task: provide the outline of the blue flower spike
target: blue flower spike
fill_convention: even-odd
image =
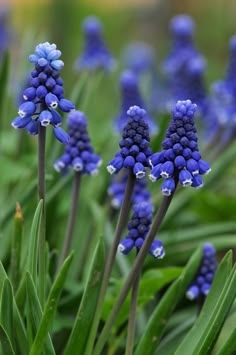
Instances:
[[[62,156],[54,163],[54,167],[56,171],[61,172],[65,172],[70,168],[76,172],[80,172],[82,174],[97,175],[98,169],[102,162],[100,157],[94,153],[94,150],[91,144],[87,129],[87,120],[83,112],[74,110],[68,114],[68,135],[70,139],[66,142],[65,150]],[[60,138],[63,140],[64,138],[61,132]]]
[[[125,66],[134,73],[139,76],[143,73],[150,71],[154,68],[155,64],[155,61],[154,50],[151,46],[144,42],[138,41],[137,42],[133,42],[128,45],[125,49],[124,54],[124,58]]]
[[[124,198],[125,189],[128,177],[126,173],[121,179],[113,179],[108,189],[108,194],[111,198],[111,203],[112,207],[116,209],[120,209]],[[137,204],[146,201],[150,202],[151,200],[151,195],[147,188],[147,180],[148,179],[145,178],[141,179],[136,179],[134,189],[132,196],[132,204]]]
[[[163,151],[154,154],[149,158],[149,162],[152,169],[149,176],[151,181],[156,181],[162,178],[164,178],[161,188],[163,195],[170,196],[176,187],[177,183],[179,183],[184,187],[191,186],[195,188],[199,188],[203,186],[202,175],[207,174],[211,171],[209,164],[201,158],[201,155],[198,149],[198,141],[197,132],[194,123],[194,115],[197,109],[197,105],[192,103],[189,99],[185,101],[178,101],[175,108],[172,113],[172,120],[166,132],[166,137],[162,143]]]
[[[122,138],[119,143],[120,150],[115,156],[108,164],[107,169],[110,174],[118,173],[121,169],[125,168],[131,170],[136,178],[139,179],[143,178],[145,176],[147,167],[149,166],[148,161],[152,153],[152,151],[149,146],[150,142],[149,129],[148,125],[145,120],[146,111],[138,106],[131,106],[127,112],[127,123],[124,128]]]
[[[129,70],[125,70],[121,75],[120,80],[121,102],[121,107],[119,115],[115,119],[115,123],[114,125],[116,130],[121,133],[123,129],[127,122],[127,112],[130,107],[136,105],[145,109],[146,107],[140,92],[138,84],[138,79],[137,74]],[[154,121],[152,117],[147,113],[144,119],[148,123],[151,134],[157,134],[157,126]]]
[[[209,243],[205,243],[203,246],[203,252],[201,264],[199,270],[195,279],[193,283],[191,284],[186,293],[186,297],[190,300],[194,300],[197,299],[202,296],[206,297],[210,290],[214,277],[217,267],[216,251],[213,245]]]
[[[149,231],[152,221],[152,205],[148,202],[142,202],[133,206],[133,214],[128,224],[128,233],[126,237],[121,241],[118,247],[118,251],[126,255],[135,247],[138,252],[141,248]],[[164,247],[160,240],[154,240],[151,245],[149,249],[149,253],[154,257],[158,259],[162,259],[165,255]]]
[[[82,26],[84,34],[84,40],[85,42],[83,51],[80,56],[76,62],[76,68],[79,70],[91,70],[102,69],[107,72],[112,71],[115,67],[115,60],[111,55],[107,47],[103,38],[102,24],[99,19],[94,16],[90,16],[85,19]]]
[[[170,30],[172,38],[172,44],[170,52],[164,62],[163,68],[167,79],[169,91],[169,99],[167,103],[167,107],[171,107],[176,100],[184,100],[188,98],[194,102],[199,106],[199,113],[203,114],[208,108],[208,102],[207,98],[204,78],[205,66],[205,58],[199,53],[194,44],[193,38],[195,30],[195,24],[190,16],[181,14],[174,17],[173,18],[170,23]]]
[[[55,110],[59,108],[62,112],[69,112],[75,108],[74,104],[71,101],[64,98],[63,81],[60,76],[60,72],[64,65],[63,61],[59,59],[62,53],[57,49],[56,45],[46,42],[36,46],[34,54],[30,55],[29,58],[30,63],[35,64],[35,69],[30,72],[29,85],[23,92],[22,96],[24,101],[19,105],[18,116],[12,122],[12,127],[16,129],[25,128],[28,133],[32,135],[37,135],[40,125],[45,127],[51,125],[53,128],[53,133],[57,140],[64,144],[68,144],[69,137],[64,130],[60,127],[62,123],[62,119],[60,113]]]

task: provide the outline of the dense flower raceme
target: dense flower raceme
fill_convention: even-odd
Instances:
[[[0,12],[0,56],[2,56],[4,52],[8,47],[10,42],[10,33],[8,28],[9,16],[9,9],[7,8],[2,8]]]
[[[188,98],[197,103],[200,109],[204,111],[207,103],[206,92],[204,80],[205,62],[204,58],[200,54],[195,47],[193,41],[193,36],[195,28],[193,20],[188,15],[178,15],[171,20],[170,27],[173,40],[172,46],[169,54],[164,62],[163,68],[167,78],[170,94],[169,92],[170,97],[168,106],[172,105],[174,101],[187,99]]]
[[[195,188],[199,188],[203,186],[203,180],[201,175],[209,173],[211,169],[208,163],[201,158],[201,155],[198,149],[198,139],[196,129],[194,123],[194,115],[198,106],[189,100],[185,101],[178,101],[172,115],[172,120],[167,130],[165,139],[162,144],[163,151],[154,154],[148,159],[152,168],[150,178],[153,181],[164,178],[161,188],[163,195],[169,196],[175,189],[178,182],[184,187],[191,186]]]
[[[152,221],[152,205],[148,202],[142,202],[133,206],[133,214],[128,224],[128,235],[120,243],[118,247],[119,251],[124,254],[128,254],[134,247],[139,251],[142,246],[150,228]],[[149,253],[155,257],[155,258],[160,259],[164,257],[165,253],[163,245],[160,240],[154,240],[150,246]]]
[[[125,189],[127,181],[127,174],[126,174],[119,177],[118,175],[118,179],[113,179],[108,189],[108,193],[111,198],[111,204],[115,209],[119,209],[121,206],[123,201]],[[149,202],[151,201],[151,195],[148,189],[147,188],[147,181],[145,177],[142,179],[137,179],[134,186],[134,190],[132,196],[132,204],[137,204],[144,201]]]
[[[76,110],[72,110],[68,115],[68,131],[70,139],[69,143],[66,145],[64,153],[59,159],[55,162],[54,167],[58,172],[65,172],[71,167],[75,172],[79,172],[83,174],[95,175],[98,173],[98,169],[101,163],[101,159],[98,155],[94,153],[87,130],[87,121],[85,115],[81,112]]]
[[[47,42],[36,46],[35,53],[29,56],[29,61],[35,65],[35,69],[32,70],[29,82],[29,86],[23,92],[23,96],[24,102],[19,106],[18,117],[13,120],[12,125],[15,129],[25,128],[30,135],[37,135],[39,130],[39,125],[44,126],[52,125],[54,135],[61,143],[65,144],[69,142],[69,137],[61,127],[62,121],[61,115],[55,110],[58,108],[64,112],[68,112],[75,108],[73,103],[71,101],[64,98],[63,81],[60,76],[60,71],[64,65],[63,61],[59,60],[61,53],[57,48],[55,44],[50,44]]]
[[[152,47],[144,42],[133,42],[126,47],[124,53],[124,59],[125,67],[133,72],[137,75],[150,71],[154,68],[155,64],[155,62],[154,51]]]
[[[224,126],[225,125],[230,126],[231,128],[236,126],[236,35],[231,38],[229,47],[230,51],[230,58],[226,75],[224,80],[217,82],[213,84],[213,101],[215,109],[217,119],[219,124]]]
[[[193,283],[191,284],[186,293],[186,297],[191,300],[197,299],[202,296],[207,296],[210,290],[217,267],[216,251],[213,245],[209,243],[205,243],[203,247],[203,254],[200,268],[196,277]]]
[[[84,38],[85,42],[83,51],[80,56],[76,62],[76,67],[79,71],[84,69],[87,70],[103,69],[107,71],[114,69],[115,65],[115,60],[111,55],[104,41],[103,36],[102,25],[100,21],[95,16],[90,16],[85,19],[83,23]]]
[[[120,150],[110,162],[107,167],[107,169],[110,174],[117,173],[123,168],[130,169],[137,178],[143,178],[146,173],[146,169],[149,165],[148,160],[152,152],[151,148],[149,147],[150,141],[149,130],[148,125],[145,120],[146,111],[137,106],[131,106],[127,112],[127,123],[124,128],[122,138],[119,143]]]
[[[121,107],[119,115],[115,118],[115,127],[119,132],[123,132],[122,131],[127,122],[127,111],[131,106],[136,105],[145,108],[145,105],[138,86],[138,79],[136,74],[129,70],[123,72],[120,79],[121,101]],[[157,126],[152,119],[147,113],[143,119],[149,124],[150,133],[157,133]]]

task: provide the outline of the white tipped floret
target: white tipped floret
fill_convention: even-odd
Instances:
[[[141,179],[145,176],[145,172],[144,171],[140,171],[135,174],[137,179]]]
[[[111,175],[115,173],[116,172],[116,168],[112,165],[108,165],[107,168],[107,170]]]
[[[60,160],[54,163],[54,168],[57,172],[61,172],[65,167],[65,164],[61,161]]]
[[[154,175],[150,174],[149,175],[149,179],[153,182],[155,182],[157,179]]]
[[[125,249],[125,247],[121,244],[119,244],[118,247],[118,252],[123,253]]]
[[[172,191],[170,189],[164,188],[162,190],[162,194],[165,196],[170,196]]]

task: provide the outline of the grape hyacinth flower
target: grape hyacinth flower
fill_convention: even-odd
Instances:
[[[145,103],[144,105],[143,99],[139,90],[138,83],[137,75],[132,72],[128,70],[123,72],[120,79],[121,99],[121,109],[119,114],[115,120],[115,127],[118,132],[122,132],[124,127],[127,122],[127,111],[130,107],[136,105],[145,108]],[[151,117],[147,113],[144,118],[148,125],[149,125],[150,133],[155,134],[157,131],[157,126]]]
[[[197,132],[194,123],[194,115],[198,106],[189,100],[184,101],[178,101],[175,108],[172,113],[172,120],[166,132],[166,137],[162,143],[163,151],[154,154],[148,159],[152,168],[149,178],[153,181],[159,180],[160,178],[164,178],[164,181],[161,186],[162,194],[169,197],[176,188],[178,182],[184,187],[191,186],[195,188],[199,188],[203,186],[203,180],[201,175],[208,174],[211,170],[209,164],[201,158],[201,155],[198,149],[198,141]]]
[[[128,224],[128,235],[120,243],[117,250],[126,255],[135,247],[139,251],[143,244],[146,236],[150,228],[152,221],[152,205],[148,202],[142,202],[133,206],[133,214],[129,223]],[[162,242],[159,240],[154,240],[151,245],[149,249],[149,253],[153,256],[158,259],[162,259],[165,254],[164,248]]]
[[[31,76],[29,81],[29,85],[23,92],[23,96],[24,102],[19,106],[18,117],[12,121],[12,126],[17,129],[25,128],[28,133],[32,135],[37,135],[39,132],[39,127],[40,125],[44,127],[51,125],[53,128],[53,132],[57,140],[64,144],[68,143],[69,138],[65,131],[60,127],[62,123],[62,119],[60,114],[57,110],[58,108],[63,112],[69,112],[75,108],[74,104],[69,100],[64,98],[63,81],[60,76],[60,72],[64,65],[63,61],[60,60],[61,52],[57,49],[56,45],[46,42],[36,46],[35,53],[29,56],[29,61],[35,65],[35,69],[31,71]]]
[[[119,143],[120,150],[110,162],[107,167],[108,172],[111,174],[117,173],[123,168],[129,169],[137,179],[142,178],[146,175],[146,169],[148,166],[148,160],[152,152],[151,148],[149,146],[150,142],[149,129],[148,125],[145,120],[146,111],[138,106],[131,106],[127,112],[127,122],[123,130],[122,138]]]
[[[138,41],[130,44],[126,47],[123,55],[124,59],[125,67],[130,70],[135,74],[138,76],[143,73],[151,71],[154,67],[154,51],[152,47],[146,43],[144,42]]]
[[[170,23],[170,29],[173,40],[171,51],[164,62],[163,67],[168,83],[170,99],[167,105],[168,107],[172,106],[174,101],[190,99],[198,104],[199,108],[204,109],[206,102],[206,92],[204,80],[205,60],[195,47],[193,41],[193,37],[195,29],[195,25],[191,17],[186,15],[178,15],[173,18]]]
[[[98,173],[98,169],[101,163],[101,159],[98,155],[94,153],[87,130],[87,121],[86,117],[83,112],[76,110],[72,110],[68,115],[67,126],[68,124],[68,132],[70,139],[68,143],[65,147],[65,150],[62,156],[55,162],[54,167],[58,172],[65,172],[71,167],[75,172],[79,172],[82,174],[95,175]]]
[[[194,300],[200,298],[201,296],[206,297],[210,290],[214,277],[217,267],[216,251],[213,245],[209,243],[205,243],[203,246],[203,254],[201,264],[199,270],[195,279],[193,283],[191,284],[186,293],[186,297],[190,300]]]
[[[103,36],[102,25],[98,18],[94,16],[90,16],[85,19],[82,26],[83,28],[85,39],[85,43],[84,48],[82,53],[76,62],[76,68],[79,70],[91,70],[102,69],[105,71],[110,71],[114,69],[115,65],[115,61],[111,55],[104,41]]]
[[[217,82],[213,84],[213,98],[214,104],[216,108],[215,110],[218,121],[221,126],[226,126],[230,124],[231,128],[236,126],[236,76],[235,72],[236,68],[236,35],[231,38],[229,46],[230,52],[230,58],[225,79]]]
[[[124,198],[125,189],[127,181],[127,175],[123,175],[121,179],[117,180],[118,179],[114,179],[111,183],[108,190],[108,193],[111,198],[111,203],[112,207],[116,209],[120,209],[121,206]],[[147,188],[147,182],[146,178],[142,178],[144,179],[138,179],[136,180],[132,197],[132,204],[137,204],[143,202],[143,201],[150,202],[151,198],[151,195]]]
[[[9,19],[9,10],[6,6],[6,8],[2,8],[0,11],[0,56],[1,58],[5,50],[9,47],[10,39],[10,32],[8,27]]]

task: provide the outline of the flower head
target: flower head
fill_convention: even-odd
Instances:
[[[123,168],[130,169],[137,178],[143,178],[146,173],[146,169],[148,166],[148,160],[152,152],[149,146],[150,143],[149,130],[148,126],[145,120],[146,111],[137,106],[131,106],[127,112],[127,122],[123,130],[122,138],[119,143],[120,150],[110,162],[107,167],[107,169],[110,174],[117,173]]]
[[[95,16],[90,16],[85,19],[82,26],[84,32],[85,42],[84,49],[82,53],[78,59],[76,63],[76,68],[79,70],[84,69],[88,70],[103,69],[106,71],[109,71],[113,69],[115,65],[115,61],[108,50],[104,41],[103,36],[102,25],[98,18],[94,17]]]
[[[44,126],[53,125],[53,132],[55,136],[60,142],[64,144],[68,143],[69,137],[61,128],[62,120],[60,113],[58,113],[57,108],[64,112],[68,112],[75,108],[74,104],[71,101],[64,98],[63,81],[60,76],[60,71],[64,65],[63,61],[60,60],[61,52],[57,49],[56,45],[46,42],[36,46],[35,53],[29,56],[29,61],[35,65],[35,69],[31,73],[29,81],[29,86],[24,90],[22,95],[24,100],[24,102],[20,104],[18,114],[20,115],[12,121],[12,126],[17,129],[20,128],[25,128],[29,134],[35,135],[38,134],[39,125]]]
[[[120,79],[121,101],[121,108],[120,112],[118,116],[115,120],[115,128],[121,133],[123,129],[127,122],[127,111],[131,106],[135,105],[146,108],[138,86],[138,79],[136,74],[129,70],[123,72]],[[144,118],[149,125],[150,133],[156,133],[157,127],[152,118],[147,114],[146,114]]]
[[[119,251],[124,254],[128,254],[134,246],[138,250],[140,250],[149,231],[152,220],[152,205],[148,202],[142,202],[133,206],[133,214],[129,223],[128,224],[128,235],[120,243],[118,247]],[[165,254],[164,248],[162,242],[159,240],[154,240],[150,246],[149,253],[153,256],[158,259],[162,259]]]
[[[6,8],[1,8],[0,15],[0,55],[2,56],[5,50],[8,48],[10,40],[10,32],[8,27],[9,19],[9,10],[6,6]]]
[[[108,190],[108,193],[111,198],[111,204],[115,209],[119,209],[121,206],[123,201],[125,189],[127,181],[127,174],[125,174],[119,179],[114,179],[111,183]],[[146,178],[142,178],[144,179],[137,179],[135,182],[134,189],[132,197],[132,204],[137,204],[145,201],[150,203],[151,199],[151,195],[148,189],[147,188],[147,182]]]
[[[154,66],[154,51],[152,47],[146,43],[144,42],[134,42],[129,45],[126,48],[124,52],[124,58],[125,66],[130,70],[137,75],[139,75],[145,72],[152,70]]]
[[[178,101],[172,115],[172,120],[166,132],[166,137],[162,143],[163,151],[152,155],[149,160],[150,164],[152,168],[150,178],[153,181],[164,178],[161,188],[163,195],[170,196],[175,189],[178,182],[184,187],[191,186],[197,188],[203,187],[203,181],[201,175],[209,173],[211,169],[208,163],[201,158],[201,155],[198,149],[198,139],[196,129],[194,123],[194,115],[198,106],[189,100],[184,101]]]
[[[185,100],[188,98],[197,104],[201,110],[204,110],[207,102],[204,78],[205,64],[205,60],[195,47],[193,42],[193,38],[195,27],[193,20],[188,15],[178,15],[171,20],[170,27],[173,41],[171,49],[169,54],[164,62],[164,69],[168,83],[170,97],[168,106],[171,106],[176,100]]]
[[[221,126],[228,125],[232,128],[235,128],[236,124],[236,63],[236,35],[231,38],[229,45],[230,55],[229,62],[225,78],[224,79],[213,84],[213,103],[215,110],[214,109],[218,122]]]
[[[75,171],[83,174],[96,175],[99,167],[101,163],[101,159],[98,155],[94,153],[87,130],[87,121],[85,115],[81,112],[75,110],[69,113],[67,122],[68,126],[68,130],[70,141],[66,146],[63,155],[55,162],[54,167],[58,172],[64,172],[71,168]]]
[[[201,296],[202,296],[206,297],[210,290],[214,277],[217,267],[216,251],[213,245],[209,243],[207,243],[203,245],[203,252],[201,264],[196,277],[193,283],[191,284],[186,293],[186,297],[191,300],[197,299]]]

